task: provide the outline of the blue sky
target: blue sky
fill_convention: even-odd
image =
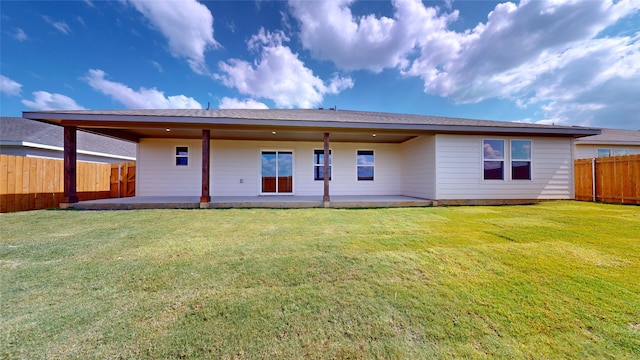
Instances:
[[[0,103],[2,116],[19,116],[21,111],[55,109],[203,108],[296,108],[337,107],[341,109],[392,112],[538,123],[640,129],[640,0],[494,2],[490,1],[426,1],[412,0],[382,1],[201,1],[80,0],[76,1],[1,1]]]

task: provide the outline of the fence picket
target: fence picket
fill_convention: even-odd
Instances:
[[[63,198],[64,166],[63,160],[24,157],[0,154],[0,209],[1,213],[57,207]],[[135,185],[135,162],[130,162],[118,164],[105,164],[82,162],[78,161],[77,166],[77,185],[78,195],[81,200],[89,200],[113,197],[117,197],[117,181],[112,181],[111,177],[112,169],[121,165],[123,169],[123,177],[126,181],[131,178]],[[120,197],[135,196],[135,186],[133,192],[123,193]]]
[[[614,157],[600,158],[595,158],[596,184],[596,200],[606,202],[629,204],[640,204],[640,155],[627,155]],[[592,201],[593,196],[592,187],[591,159],[579,159],[574,161],[574,166],[575,200]]]

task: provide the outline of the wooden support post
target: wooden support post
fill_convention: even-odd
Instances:
[[[210,130],[202,130],[202,191],[200,201],[200,203],[209,203],[211,200],[209,188],[210,180]]]
[[[77,203],[78,199],[76,185],[76,165],[77,155],[76,151],[77,145],[77,132],[75,126],[64,126],[64,173],[63,190],[64,192],[62,202],[64,204],[70,204]]]
[[[329,187],[329,181],[330,177],[329,164],[330,159],[329,152],[330,154],[329,139],[329,133],[324,133],[324,159],[323,174],[324,186],[323,201],[326,207],[330,203]]]

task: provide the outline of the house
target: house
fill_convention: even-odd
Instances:
[[[601,134],[583,137],[575,140],[575,149],[576,159],[585,158],[594,158],[616,156],[640,154],[640,130],[631,130],[609,129],[602,129]]]
[[[51,111],[24,112],[24,117],[63,126],[65,130],[65,202],[75,203],[74,163],[77,129],[137,142],[137,167],[136,190],[138,199],[181,197],[199,198],[200,207],[208,207],[214,201],[232,197],[253,197],[267,201],[271,195],[286,195],[292,198],[315,197],[323,206],[331,206],[343,196],[371,197],[396,196],[433,200],[435,204],[473,204],[518,203],[549,199],[572,199],[574,195],[573,173],[574,139],[600,133],[599,129],[371,112],[313,109],[178,110]],[[289,197],[278,196],[272,201],[285,201]]]
[[[7,155],[63,159],[63,128],[60,126],[18,117],[0,117],[0,153]],[[105,163],[116,163],[130,161],[135,161],[136,143],[84,132],[79,132],[77,142],[77,160],[83,161]]]

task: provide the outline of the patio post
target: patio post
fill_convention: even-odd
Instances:
[[[202,205],[208,204],[211,200],[209,188],[210,180],[210,130],[202,130],[202,191],[200,199],[201,207],[207,207]]]
[[[76,151],[77,147],[77,132],[75,126],[64,126],[63,140],[64,152],[64,168],[63,191],[63,198],[60,207],[65,208],[70,207],[70,204],[77,203],[78,199],[76,185],[76,165],[77,155]]]
[[[329,145],[329,133],[324,133],[324,150],[323,179],[324,185],[323,202],[325,207],[329,206],[330,201],[329,188],[329,177],[330,179],[329,163],[330,159],[329,154],[330,150]]]

